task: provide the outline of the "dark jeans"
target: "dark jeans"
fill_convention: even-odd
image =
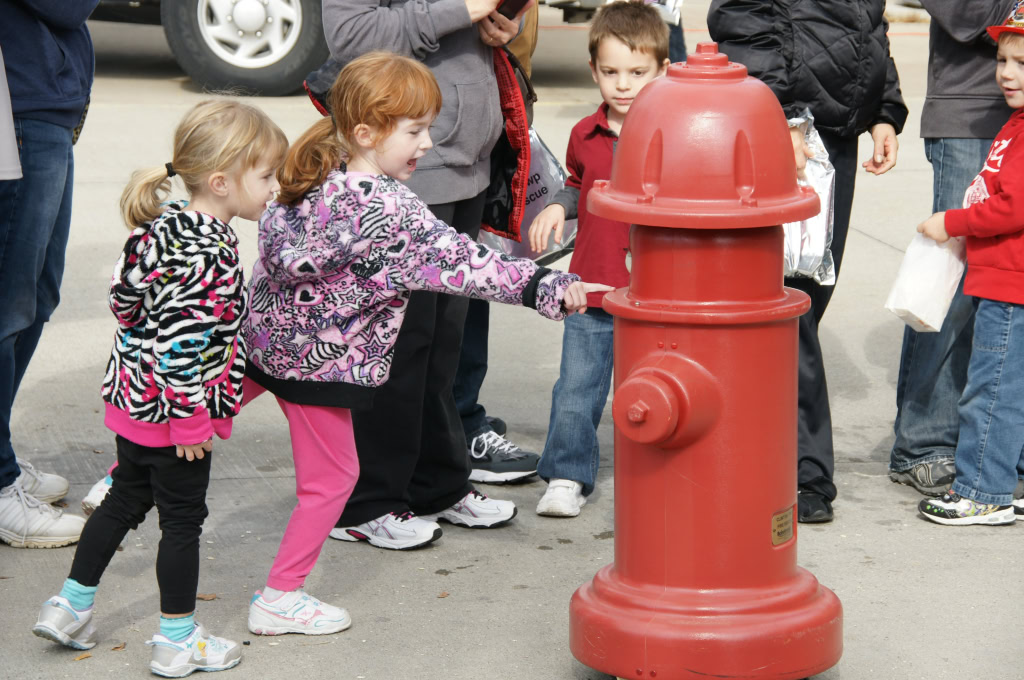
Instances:
[[[476,436],[487,430],[491,429],[486,420],[486,410],[479,402],[479,394],[487,372],[488,362],[489,302],[473,298],[468,304],[459,362],[453,389],[453,393],[467,444]]]
[[[420,515],[437,513],[455,503],[473,489],[469,481],[470,468],[464,433],[452,391],[459,358],[468,298],[418,291],[413,292],[397,339],[389,380],[376,391],[372,410],[353,410],[353,422],[360,474],[354,490],[336,526],[355,526],[391,512],[410,510]],[[483,193],[475,198],[429,207],[438,218],[475,238],[483,215]]]
[[[799,318],[798,403],[798,485],[800,489],[819,493],[832,501],[836,495],[834,482],[834,450],[831,417],[824,364],[817,330],[834,290],[834,286],[822,286],[808,278],[785,278],[785,285],[804,291],[811,299],[811,309]],[[831,247],[837,278],[840,271],[849,225],[857,167],[857,139],[840,138],[824,131],[818,130],[835,170],[833,241]]]
[[[974,327],[974,307],[972,297],[963,295],[962,280],[941,328],[938,333],[921,333],[905,328],[897,387],[897,413],[894,425],[895,438],[890,457],[890,470],[907,471],[918,464],[953,458],[957,447],[960,422],[958,403],[966,385]],[[933,213],[961,207],[965,191],[984,164],[992,139],[939,138],[925,140],[925,152],[933,170]]]
[[[209,483],[212,453],[191,462],[176,456],[174,447],[152,448],[136,444],[118,435],[116,439],[118,466],[112,471],[113,483],[111,490],[86,523],[77,548],[69,577],[86,586],[97,586],[107,566],[128,530],[137,528],[151,508],[156,504],[162,534],[158,548],[156,567],[162,614],[187,614],[194,611],[198,584],[200,537],[204,520],[207,516],[206,494]]]
[[[0,181],[0,292],[4,299],[0,307],[0,488],[10,485],[20,475],[11,441],[10,422],[13,405],[18,388],[39,341],[43,326],[57,307],[71,217],[73,174],[72,130],[32,119],[16,118],[14,122],[23,174],[22,179]]]
[[[669,59],[671,63],[685,62],[687,58],[687,50],[681,21],[679,25],[669,25]]]

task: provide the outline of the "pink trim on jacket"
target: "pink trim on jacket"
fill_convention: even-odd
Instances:
[[[139,445],[156,448],[177,445],[192,445],[204,442],[215,434],[221,439],[226,440],[231,436],[233,418],[221,418],[211,419],[205,409],[190,418],[176,419],[161,423],[148,423],[131,419],[127,413],[107,403],[104,422],[106,426],[117,434]]]

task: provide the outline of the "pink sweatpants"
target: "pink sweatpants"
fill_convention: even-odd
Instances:
[[[278,403],[288,420],[295,468],[297,503],[287,526],[266,585],[279,590],[291,591],[301,587],[314,566],[322,548],[354,488],[359,470],[350,411],[344,408],[301,405],[278,398]],[[245,404],[265,392],[263,388],[246,377],[244,384]]]

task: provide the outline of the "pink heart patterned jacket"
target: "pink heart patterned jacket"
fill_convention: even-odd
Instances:
[[[541,268],[529,260],[511,257],[485,247],[437,219],[415,193],[388,176],[332,171],[323,184],[294,205],[271,204],[259,223],[259,258],[251,276],[249,306],[241,329],[248,351],[247,375],[278,396],[295,403],[355,407],[371,404],[373,389],[387,381],[394,347],[412,290],[441,292],[531,307],[549,319],[561,320],[567,314],[561,302],[566,289],[579,276]]]

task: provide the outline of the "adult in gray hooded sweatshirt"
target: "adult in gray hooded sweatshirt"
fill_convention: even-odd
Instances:
[[[1016,4],[1016,0],[921,0],[931,17],[927,93],[920,124],[926,155],[933,168],[933,212],[961,207],[966,189],[983,166],[994,137],[1012,113],[996,83],[994,63],[996,48],[986,32],[986,27],[1002,23]],[[890,476],[893,481],[908,484],[927,495],[939,496],[950,487],[955,473],[954,458],[959,432],[958,403],[966,382],[973,335],[974,311],[972,298],[963,295],[962,282],[939,333],[920,333],[905,329],[898,380],[895,437],[890,460]]]
[[[366,540],[378,547],[400,549],[426,544],[442,535],[438,524],[423,515],[437,515],[451,522],[473,526],[492,526],[509,521],[515,514],[514,504],[477,494],[469,480],[470,468],[462,425],[452,393],[468,299],[417,291],[412,295],[395,350],[390,380],[377,392],[372,409],[352,412],[360,468],[359,480],[332,537],[344,540]],[[490,181],[490,153],[504,125],[493,64],[493,48],[507,43],[518,31],[520,21],[507,19],[494,12],[499,0],[323,0],[324,31],[334,58],[344,64],[371,50],[387,50],[421,60],[437,78],[443,98],[442,110],[430,129],[434,147],[417,162],[417,170],[406,183],[444,222],[475,238],[483,215],[483,197]]]

